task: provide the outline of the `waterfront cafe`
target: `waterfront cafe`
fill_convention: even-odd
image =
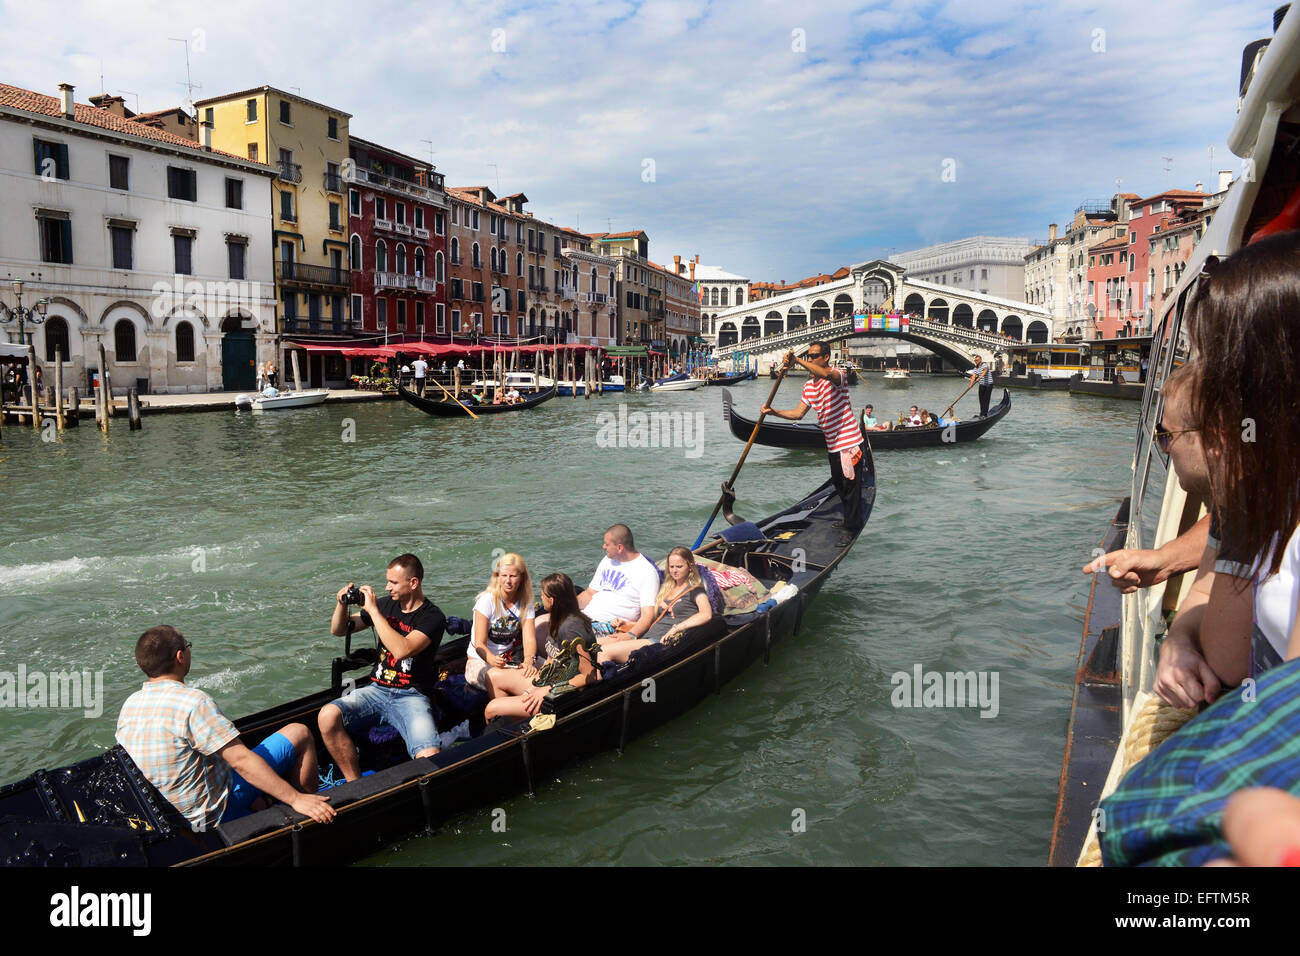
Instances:
[[[1152,335],[1145,335],[1041,344],[1015,345],[1005,350],[1011,376],[1037,376],[1043,379],[1070,379],[1077,375],[1083,380],[1135,384],[1144,380],[1143,363],[1149,361]]]
[[[389,377],[394,379],[399,368],[420,356],[425,357],[433,374],[443,360],[451,367],[463,360],[468,369],[482,375],[498,367],[504,371],[536,371],[562,379],[584,378],[586,355],[594,354],[597,369],[607,374],[622,374],[630,380],[633,375],[661,377],[667,354],[640,346],[611,347],[607,349],[588,344],[516,344],[512,343],[458,344],[411,341],[390,344],[334,343],[285,341],[283,345],[282,379],[292,384],[294,365],[312,370],[311,382],[303,381],[304,386],[320,387],[315,374],[326,364],[313,359],[329,357],[348,364],[346,372],[349,379],[375,377],[386,369]]]

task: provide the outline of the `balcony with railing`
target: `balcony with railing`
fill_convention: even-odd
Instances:
[[[362,168],[353,164],[349,164],[347,178],[349,182],[366,184],[399,192],[438,205],[444,205],[445,197],[443,192],[417,183]]]
[[[326,171],[323,175],[323,181],[325,190],[329,192],[342,193],[342,188],[343,178],[339,173]]]
[[[278,281],[304,285],[345,286],[349,285],[349,272],[346,268],[306,264],[291,261],[275,260],[275,276]]]
[[[374,223],[375,229],[391,232],[393,231],[393,223],[391,220],[384,218],[376,218]]]
[[[393,229],[397,234],[409,236],[413,233],[412,227],[408,224],[399,222],[394,224]]]
[[[416,238],[425,239],[430,239],[430,230],[418,226],[413,228],[413,233]]]
[[[607,303],[611,298],[608,294],[596,292],[588,292],[583,294],[583,301],[598,305]]]
[[[374,283],[376,290],[383,289],[391,289],[415,291],[427,293],[436,293],[437,283],[435,279],[424,276],[387,272],[375,272],[374,277]]]
[[[315,333],[352,334],[353,328],[351,320],[345,317],[330,318],[318,317],[303,317],[296,315],[285,315],[282,320],[282,332],[289,334],[300,333]]]
[[[561,298],[567,300],[577,300],[577,294],[575,290],[568,286],[560,286],[559,293]]]
[[[301,164],[285,162],[279,162],[277,165],[277,177],[281,182],[294,183],[300,183],[302,180],[302,168]]]

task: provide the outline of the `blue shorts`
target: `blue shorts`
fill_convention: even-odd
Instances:
[[[282,734],[278,732],[266,738],[251,751],[260,757],[282,778],[286,778],[293,768],[296,758],[293,744]],[[250,806],[261,793],[257,788],[249,783],[238,773],[232,770],[231,787],[225,810],[220,818],[223,823],[248,815],[250,811]]]
[[[428,699],[416,689],[394,689],[371,683],[330,703],[341,711],[344,727],[353,738],[379,723],[386,723],[396,729],[407,746],[408,753],[413,759],[419,751],[438,747],[438,733]]]

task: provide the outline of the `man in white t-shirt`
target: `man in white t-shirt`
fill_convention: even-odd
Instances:
[[[415,388],[418,395],[423,396],[425,387],[425,381],[428,364],[422,356],[416,359],[412,364]]]
[[[660,587],[659,573],[653,563],[635,550],[632,533],[626,525],[616,524],[605,532],[603,542],[605,557],[599,564],[587,589],[579,594],[579,605],[594,624],[602,644],[639,637],[646,632],[654,621],[656,597]],[[613,634],[610,625],[616,618],[632,623],[629,630]]]

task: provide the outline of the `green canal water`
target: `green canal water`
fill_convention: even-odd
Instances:
[[[438,833],[379,848],[364,864],[626,863],[877,864],[1044,864],[1047,852],[1088,580],[1080,574],[1126,489],[1138,403],[1056,393],[1014,392],[1011,414],[973,445],[877,454],[880,491],[868,527],[812,607],[800,635],[698,707],[625,750],[573,765],[537,791],[457,819]],[[534,412],[478,421],[432,419],[399,402],[341,405],[255,416],[231,412],[147,418],[143,432],[72,430],[48,444],[30,429],[5,426],[0,454],[0,671],[103,671],[102,713],[33,707],[0,709],[0,784],[111,747],[117,710],[142,679],[131,658],[136,637],[154,623],[174,623],[194,642],[192,679],[234,717],[322,688],[342,642],[327,633],[335,591],[349,579],[381,586],[389,558],[412,550],[426,565],[425,591],[448,613],[467,616],[498,549],[521,552],[535,577],[562,569],[584,584],[599,560],[602,531],[616,520],[631,525],[639,548],[658,558],[674,545],[693,543],[742,447],[722,423],[719,389],[555,401]],[[825,480],[825,455],[755,447],[737,483],[739,514],[757,518],[785,506]],[[919,666],[926,672],[974,671],[997,677],[997,709],[894,707],[894,675]],[[689,415],[688,448],[607,447],[619,435],[597,418],[657,411]],[[919,379],[890,390],[874,374],[853,390],[855,409],[872,400],[881,418],[913,403],[940,410],[965,384],[953,378]],[[771,385],[761,380],[733,388],[739,409],[754,414]],[[793,383],[783,386],[777,407],[797,404]],[[978,411],[969,395],[956,414]]]

